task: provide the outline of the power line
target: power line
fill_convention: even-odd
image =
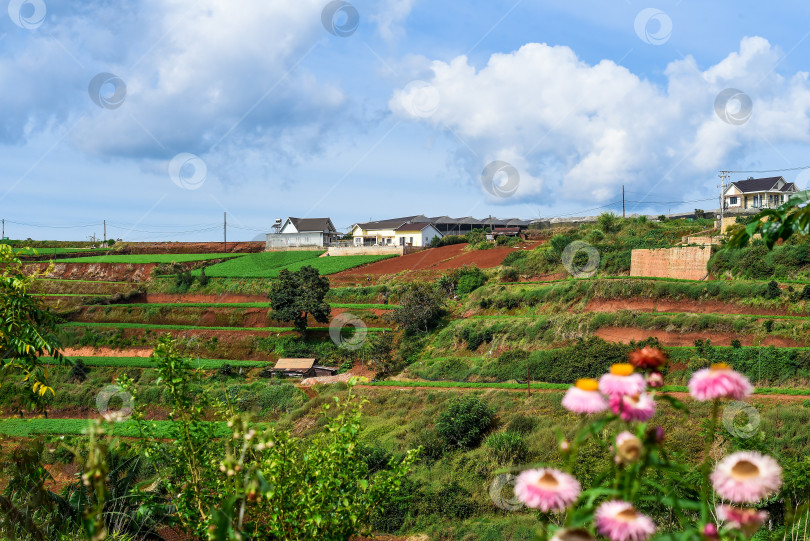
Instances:
[[[775,169],[765,170],[726,170],[727,173],[760,173],[779,172],[794,171],[801,170],[810,169],[810,165],[806,166],[791,168]]]

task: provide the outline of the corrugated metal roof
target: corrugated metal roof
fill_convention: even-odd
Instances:
[[[396,231],[421,231],[425,228],[433,224],[426,222],[418,222],[416,223],[410,223],[404,224],[399,227],[394,230]]]
[[[334,232],[335,230],[330,218],[301,218],[289,217],[290,222],[294,225],[298,232]]]
[[[295,370],[309,370],[314,365],[315,359],[313,358],[282,358],[277,361],[274,369]]]
[[[782,177],[778,175],[777,177],[757,178],[758,179],[751,178],[744,180],[732,182],[741,192],[746,193],[765,191],[773,189],[777,183]]]

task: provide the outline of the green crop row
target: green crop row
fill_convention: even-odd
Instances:
[[[93,421],[86,419],[0,419],[0,434],[13,437],[25,437],[40,434],[63,435],[75,435],[84,433]],[[113,430],[114,435],[124,437],[140,437],[140,433],[137,424],[133,421],[124,421],[115,424]],[[155,427],[155,436],[159,438],[167,438],[171,436],[173,421],[146,421]],[[216,426],[216,436],[225,437],[231,434],[226,422],[213,422]]]
[[[277,276],[282,269],[296,271],[305,266],[311,266],[317,269],[321,275],[333,274],[345,270],[391,257],[396,257],[391,255],[376,256],[364,255],[319,257],[324,252],[314,251],[293,251],[291,252],[263,252],[216,264],[206,268],[205,273],[208,277],[231,278],[272,278]],[[192,274],[200,275],[199,269]]]
[[[158,307],[181,308],[189,307],[218,308],[270,308],[270,302],[242,302],[224,303],[178,302],[176,303],[116,303],[115,307]],[[396,305],[384,304],[372,304],[330,303],[331,308],[358,309],[377,309],[388,310],[396,308]],[[101,296],[99,295],[79,295],[81,294],[68,295],[50,294],[49,296]],[[97,306],[95,305],[84,305],[87,306]]]
[[[62,327],[89,327],[104,328],[137,329],[194,330],[235,331],[287,332],[295,329],[292,327],[238,327],[216,326],[176,325],[132,323],[116,322],[68,322],[59,325]],[[391,328],[374,327],[369,327],[365,330],[371,332],[391,331]],[[330,327],[309,327],[308,330],[319,331],[328,331]]]
[[[150,357],[133,357],[75,356],[68,358],[73,361],[81,359],[86,366],[111,367],[142,368],[153,368],[156,366]],[[269,362],[246,360],[210,359],[198,359],[191,359],[191,364],[193,368],[205,370],[217,369],[227,364],[236,368],[250,368],[268,366]]]

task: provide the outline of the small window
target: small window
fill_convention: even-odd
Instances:
[[[734,205],[736,205],[738,202],[738,198],[736,197],[730,197],[729,200],[729,204]]]

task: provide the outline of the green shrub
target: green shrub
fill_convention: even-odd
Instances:
[[[524,462],[528,454],[528,446],[520,433],[507,431],[493,434],[487,438],[486,443],[489,454],[498,464],[512,464]]]
[[[457,397],[451,400],[445,411],[440,414],[436,424],[436,431],[448,447],[468,450],[477,447],[485,435],[493,425],[495,416],[494,409],[476,395],[469,395],[465,397]]]
[[[510,252],[503,260],[501,264],[503,266],[513,266],[518,262],[525,259],[528,255],[530,251],[524,250],[515,250],[517,251]]]
[[[503,282],[517,282],[519,279],[519,274],[517,270],[513,268],[503,268],[500,273],[500,280]]]
[[[460,278],[456,291],[458,296],[463,297],[485,284],[485,278],[481,276],[466,275]]]
[[[780,297],[782,293],[777,282],[772,279],[768,284],[767,288],[765,291],[765,298],[770,299],[775,299]]]

